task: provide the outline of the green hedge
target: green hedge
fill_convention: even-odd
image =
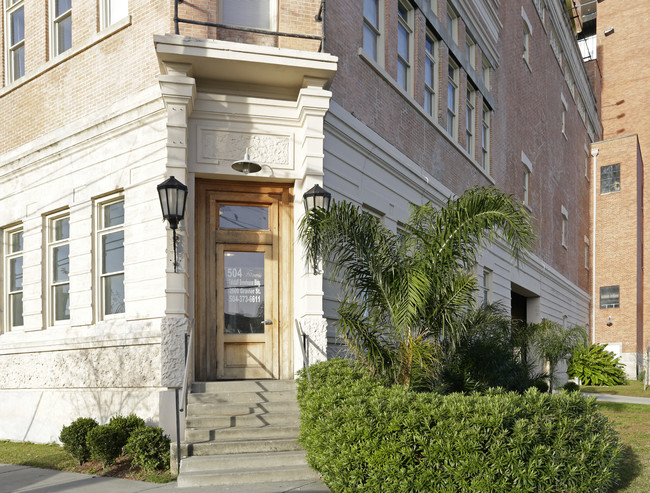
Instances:
[[[335,492],[369,491],[374,492],[511,492],[592,492],[607,491],[616,480],[616,467],[620,453],[618,439],[607,419],[598,412],[595,401],[582,398],[578,393],[542,394],[531,388],[524,395],[495,390],[481,395],[415,393],[400,387],[386,387],[345,360],[333,360],[310,367],[311,386],[304,377],[298,382],[298,397],[301,409],[301,442],[307,451],[307,458],[311,466],[323,475],[324,482]]]

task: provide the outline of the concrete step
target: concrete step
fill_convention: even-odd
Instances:
[[[214,429],[237,427],[250,428],[248,427],[275,426],[285,426],[298,425],[300,420],[298,412],[290,412],[288,413],[276,413],[254,414],[227,416],[198,416],[200,417],[188,416],[186,419],[186,427],[191,428]]]
[[[251,392],[296,390],[296,384],[294,380],[235,380],[231,381],[199,382],[192,382],[191,393],[210,393],[233,392]]]
[[[209,403],[195,403],[187,405],[187,417],[213,416],[235,416],[251,414],[258,414],[278,412],[299,412],[298,402],[294,399],[293,401],[262,402],[263,403]]]
[[[271,438],[267,439],[238,440],[224,441],[214,441],[194,443],[188,444],[188,456],[202,456],[221,455],[238,454],[261,453],[295,451],[303,450],[301,446],[298,442],[297,438]]]
[[[307,480],[317,480],[319,475],[308,466],[281,466],[279,467],[272,467],[251,471],[243,471],[239,469],[212,471],[190,472],[178,475],[177,488],[223,485],[228,485],[252,483],[264,483]]]
[[[200,403],[205,404],[232,403],[260,403],[265,402],[288,401],[296,400],[297,391],[295,389],[291,390],[268,391],[246,392],[228,392],[206,393],[192,393],[188,395],[188,404]]]
[[[237,469],[243,471],[257,470],[271,467],[294,466],[303,466],[307,465],[305,452],[301,450],[299,451],[278,452],[270,453],[258,453],[227,455],[209,456],[193,456],[183,460],[181,466],[181,473],[209,471],[221,471]]]
[[[190,442],[198,442],[216,440],[238,440],[262,438],[295,438],[299,436],[300,428],[297,424],[296,426],[268,426],[241,428],[235,427],[231,428],[213,429],[186,429],[185,434],[185,441]]]

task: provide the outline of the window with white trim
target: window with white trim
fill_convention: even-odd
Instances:
[[[521,155],[521,159],[523,166],[523,203],[528,206],[530,205],[530,181],[532,170],[532,162],[522,150]]]
[[[380,12],[381,0],[364,0],[363,5],[363,48],[375,61],[380,62],[381,52],[381,47],[380,43],[382,31],[381,28],[381,16]]]
[[[221,22],[225,24],[269,30],[277,30],[277,0],[220,0],[220,8]]]
[[[568,106],[563,94],[561,96],[562,109],[561,116],[561,127],[562,135],[566,138],[564,139],[568,139],[566,131],[566,124],[567,110]]]
[[[447,30],[451,38],[456,45],[458,45],[458,30],[459,32],[458,24],[458,20],[459,16],[450,3],[447,3],[446,24]]]
[[[476,125],[475,116],[475,111],[476,91],[469,83],[466,98],[466,136],[465,149],[472,158],[475,159],[475,145],[474,143],[475,139],[474,130]]]
[[[450,59],[448,66],[448,82],[447,105],[447,124],[446,128],[448,133],[456,140],[458,137],[458,123],[457,119],[458,115],[458,98],[459,76],[459,68]]]
[[[562,220],[561,227],[561,243],[564,248],[568,248],[568,212],[564,206],[562,206],[561,209]]]
[[[590,243],[589,239],[585,234],[584,239],[585,248],[584,251],[585,257],[584,261],[585,269],[589,270],[589,259],[590,253],[589,247]]]
[[[584,151],[585,149],[584,168],[585,177],[589,182],[589,166],[590,156],[589,149],[587,145],[585,145]]]
[[[47,234],[48,292],[47,296],[49,307],[49,322],[53,324],[70,319],[69,294],[70,249],[69,241],[70,237],[69,222],[69,214],[51,217],[47,221]]]
[[[102,29],[114,24],[128,15],[128,0],[101,0],[100,20],[101,20]]]
[[[125,312],[124,295],[124,205],[123,198],[97,204],[97,223],[98,283],[99,304],[101,317]]]
[[[411,61],[412,55],[411,38],[413,30],[412,24],[413,10],[404,2],[398,0],[398,27],[397,60],[397,82],[405,90],[410,92],[411,85]]]
[[[6,7],[6,18],[7,48],[7,69],[8,67],[7,79],[9,83],[18,79],[25,75],[25,37],[24,2],[21,0],[7,0]]]
[[[492,303],[492,281],[493,271],[485,267],[482,274],[481,285],[482,296],[481,303],[485,305]]]
[[[51,7],[51,32],[53,56],[56,56],[71,48],[72,44],[72,0],[52,0]]]
[[[438,0],[430,0],[430,7],[433,13],[437,16],[438,16]]]
[[[22,228],[13,228],[6,231],[4,236],[5,244],[5,258],[4,262],[5,274],[5,332],[18,328],[22,328],[24,324],[23,317],[23,232]]]
[[[489,173],[490,171],[490,128],[491,112],[487,106],[483,104],[482,114],[481,137],[481,165],[484,170]]]
[[[465,53],[468,60],[470,66],[474,69],[476,69],[476,43],[468,33],[466,36],[466,40]]]
[[[531,31],[528,23],[524,21],[523,24],[523,58],[530,68],[530,57],[531,35]]]
[[[603,309],[615,308],[619,308],[620,300],[619,285],[612,286],[600,286],[600,308]]]
[[[491,66],[488,60],[484,55],[482,58],[482,76],[483,82],[485,86],[488,91],[490,88],[490,74]]]
[[[431,34],[427,32],[425,40],[425,70],[424,107],[426,112],[435,118],[437,117],[438,70],[438,40]]]

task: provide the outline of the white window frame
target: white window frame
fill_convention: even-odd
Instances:
[[[402,0],[398,0],[397,16],[398,20],[397,61],[397,84],[409,93],[412,93],[412,72],[413,44],[412,40],[413,36],[413,18],[414,16],[412,7],[406,2]],[[400,31],[406,33],[406,53],[400,52]],[[400,68],[404,71],[403,77],[400,76]],[[404,18],[403,12],[407,16]]]
[[[439,47],[437,38],[427,30],[425,41],[425,68],[424,72],[425,76],[424,84],[425,100],[424,98],[425,111],[437,121],[438,95],[438,81],[439,77],[438,70],[439,66],[438,51]],[[431,80],[426,79],[427,66],[429,68],[431,76]],[[427,45],[430,41],[431,50],[428,49]]]
[[[271,32],[277,31],[278,19],[278,0],[256,0],[259,2],[268,2],[269,8],[269,26],[258,26],[251,23],[249,24],[233,22],[229,21],[224,15],[223,0],[218,0],[219,20],[221,23],[226,24],[244,27],[250,27],[258,29],[267,30]],[[239,2],[242,0],[225,0],[228,1],[234,1]]]
[[[561,239],[561,243],[564,248],[568,250],[568,212],[566,208],[562,204],[561,209],[562,220]]]
[[[611,285],[607,286],[600,286],[599,293],[599,305],[600,309],[605,309],[620,308],[620,285]],[[607,303],[603,304],[603,290],[608,288],[616,288],[615,291],[617,292],[616,303]],[[615,289],[610,289],[613,291]]]
[[[458,20],[459,16],[458,14],[451,4],[452,3],[447,2],[446,25],[449,34],[452,41],[458,46],[458,31],[459,33]]]
[[[104,248],[103,238],[111,234],[116,233],[121,231],[124,236],[125,228],[125,221],[119,224],[112,226],[106,226],[104,223],[104,212],[107,207],[121,202],[124,208],[124,198],[121,194],[115,196],[105,197],[95,203],[96,252],[95,257],[96,279],[97,286],[96,293],[96,303],[98,319],[102,320],[124,316],[125,310],[125,296],[122,300],[123,306],[122,312],[107,313],[107,309],[105,301],[106,283],[108,278],[123,275],[123,287],[124,289],[125,278],[123,264],[122,269],[108,272],[103,272],[104,268],[103,264]],[[122,251],[123,256],[125,251],[123,238]]]
[[[475,157],[475,148],[476,108],[476,89],[468,83],[466,103],[466,126],[465,139],[466,137],[465,149],[474,161]]]
[[[456,140],[458,139],[458,118],[459,96],[459,74],[460,70],[456,63],[450,59],[448,64],[447,91],[447,118],[446,127],[447,131],[452,138]],[[454,91],[452,96],[450,99],[450,92]]]
[[[585,258],[584,265],[586,270],[589,270],[590,244],[589,238],[585,234],[584,238],[585,250]]]
[[[128,0],[101,0],[100,11],[100,24],[103,29],[107,28],[128,15]]]
[[[482,56],[482,75],[483,83],[486,89],[490,90],[490,76],[491,66],[488,60],[485,56]]]
[[[363,22],[362,45],[363,49],[369,56],[371,58],[383,66],[384,60],[383,33],[383,0],[363,0],[364,10]],[[366,9],[365,8],[366,4],[374,4],[376,9],[377,14],[376,25],[374,24],[374,20],[366,17],[365,13]],[[374,44],[374,54],[370,51],[366,45],[366,32],[373,36]]]
[[[47,270],[47,294],[46,296],[48,308],[48,325],[52,326],[64,324],[69,324],[70,318],[70,311],[69,306],[70,298],[70,294],[69,290],[70,284],[69,272],[66,280],[57,280],[55,277],[55,249],[68,246],[68,255],[67,260],[69,269],[70,263],[70,254],[69,250],[70,244],[69,224],[70,216],[67,211],[46,217],[46,234],[47,256],[46,260]],[[56,313],[57,299],[56,289],[64,286],[68,286],[68,317],[58,318]],[[68,220],[68,237],[56,238],[56,224],[63,220]]]
[[[52,56],[55,57],[63,53],[72,47],[72,1],[70,9],[62,13],[57,18],[56,13],[56,4],[57,0],[50,0],[50,33]],[[58,41],[59,37],[60,25],[70,17],[70,39],[71,37],[70,47],[66,48],[60,46]]]
[[[491,304],[493,300],[493,271],[487,268],[483,268],[481,289],[482,291],[482,297],[481,304]]]
[[[4,231],[4,269],[5,275],[4,290],[5,294],[4,298],[5,312],[4,322],[5,332],[18,331],[24,330],[24,299],[23,295],[24,291],[24,262],[21,266],[22,274],[21,288],[12,290],[11,287],[11,262],[19,258],[23,261],[24,257],[24,238],[22,225],[8,228]],[[13,325],[13,297],[20,295],[21,313],[22,324],[18,325]],[[15,235],[20,235],[20,250],[13,250],[13,240]]]
[[[604,165],[600,167],[600,194],[603,195],[614,193],[617,193],[621,191],[621,168],[620,163],[614,163],[610,165]],[[614,181],[612,182],[612,186],[605,190],[603,184],[603,172],[610,169],[612,170],[618,169],[618,182]],[[619,168],[614,168],[617,166]]]
[[[531,57],[532,39],[533,31],[532,26],[524,9],[522,5],[521,10],[521,14],[523,22],[523,54],[522,56],[528,67],[528,68],[532,70],[531,65]]]
[[[585,177],[588,182],[590,181],[589,173],[590,163],[590,157],[589,148],[586,144],[584,148],[585,152],[585,158],[584,165]]]
[[[524,170],[523,179],[523,201],[524,205],[530,207],[530,180],[532,172],[533,167],[531,161],[526,154],[522,150],[521,155],[521,161],[523,165]]]
[[[468,59],[469,65],[476,71],[476,43],[468,32],[466,35],[466,46],[465,53]]]
[[[25,9],[23,0],[6,0],[5,19],[6,45],[6,71],[8,84],[24,76],[25,72]],[[23,38],[12,45],[13,25],[11,21],[13,15],[22,8],[23,12]],[[22,50],[22,72],[17,73],[17,67],[14,60],[15,55],[20,51],[18,50]]]
[[[561,128],[562,134],[567,141],[568,139],[566,131],[566,122],[568,105],[566,100],[563,94],[561,94],[562,111],[561,116]]]
[[[481,159],[480,163],[482,168],[488,173],[490,173],[490,160],[491,154],[490,150],[491,127],[490,129],[491,121],[491,111],[484,103],[482,110],[481,137]]]

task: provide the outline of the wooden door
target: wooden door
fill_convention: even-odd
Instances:
[[[291,357],[290,335],[286,332],[290,324],[292,291],[288,285],[290,278],[291,231],[290,196],[288,187],[271,187],[263,185],[210,182],[197,187],[197,219],[207,231],[199,236],[206,242],[197,241],[197,283],[196,310],[198,343],[196,372],[198,379],[282,378],[293,365],[285,360]],[[219,190],[201,190],[212,187]]]

